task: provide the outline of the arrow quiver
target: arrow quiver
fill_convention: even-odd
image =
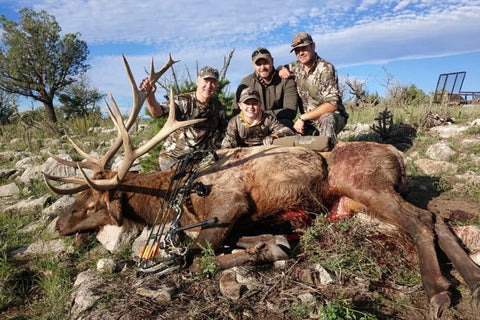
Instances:
[[[155,273],[162,275],[182,268],[185,264],[185,257],[188,251],[188,245],[182,239],[183,231],[192,228],[215,224],[218,220],[214,218],[190,225],[184,226],[179,225],[180,219],[183,213],[183,204],[185,199],[193,192],[200,196],[206,196],[210,191],[208,187],[199,182],[194,182],[200,171],[218,159],[217,154],[212,150],[198,150],[187,154],[179,158],[179,161],[171,177],[167,192],[162,202],[154,224],[151,228],[147,241],[139,254],[140,260],[138,266],[138,273]]]

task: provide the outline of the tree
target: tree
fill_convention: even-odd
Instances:
[[[2,15],[0,21],[3,28],[2,42],[0,49],[0,89],[12,93],[32,98],[42,103],[45,110],[45,118],[52,122],[57,122],[53,101],[56,94],[76,80],[76,77],[86,72],[89,67],[85,62],[89,53],[86,43],[79,39],[79,34],[65,34],[62,38],[60,35],[61,29],[54,17],[43,11],[38,13],[27,8],[23,8],[19,12],[21,18],[19,22],[9,20]]]
[[[12,94],[4,91],[0,89],[0,124],[2,125],[10,123],[10,119],[12,115],[16,112],[17,112],[16,99],[15,95]]]
[[[96,104],[98,100],[104,97],[105,95],[95,88],[90,88],[89,81],[85,75],[82,75],[77,82],[72,83],[65,88],[59,96],[59,101],[63,104],[61,108],[66,119],[70,119],[76,117],[85,117],[90,114],[100,114],[100,107]]]

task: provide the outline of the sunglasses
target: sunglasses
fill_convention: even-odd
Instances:
[[[270,54],[270,52],[266,49],[259,49],[255,50],[252,54],[252,58],[253,58],[260,54]]]
[[[246,90],[241,94],[246,95],[255,95],[257,92],[253,89],[248,89]]]

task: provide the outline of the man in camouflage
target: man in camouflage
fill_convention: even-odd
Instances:
[[[204,150],[210,148],[215,148],[215,137],[218,131],[224,131],[226,124],[226,117],[223,105],[214,97],[217,91],[219,74],[217,70],[211,67],[206,66],[200,70],[197,80],[197,88],[195,92],[177,95],[174,98],[176,113],[176,119],[180,121],[202,118],[207,119],[197,124],[177,130],[167,137],[163,145],[159,155],[159,162],[160,170],[164,171],[172,169],[179,162],[178,158],[190,152],[198,150]],[[146,99],[148,112],[154,117],[167,117],[169,110],[169,105],[167,102],[163,103],[159,103],[155,97],[156,84],[152,83],[146,78],[141,82],[140,89],[149,93]]]
[[[294,77],[297,87],[298,93],[302,101],[304,112],[297,120],[294,125],[295,130],[303,135],[317,135],[328,136],[333,147],[337,142],[337,134],[346,126],[348,115],[342,102],[341,93],[338,86],[338,76],[336,70],[332,64],[318,56],[315,50],[315,43],[310,35],[304,32],[300,32],[293,37],[291,46],[292,46],[291,52],[295,51],[297,61],[281,68],[279,73],[282,78]]]
[[[250,87],[246,87],[241,92],[238,100],[238,104],[241,110],[240,114],[233,117],[228,123],[226,134],[222,142],[222,148],[247,147],[262,145],[271,145],[274,139],[287,136],[294,135],[294,131],[288,127],[279,122],[276,117],[263,111],[261,107],[260,96],[258,91]]]

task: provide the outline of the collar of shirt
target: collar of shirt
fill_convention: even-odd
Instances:
[[[243,111],[241,111],[240,115],[242,120],[247,127],[252,127],[258,125],[261,121],[263,115],[263,111],[261,110],[259,110],[256,117],[252,123],[249,123],[247,119],[245,117]]]
[[[263,87],[267,87],[268,85],[272,84],[274,78],[277,71],[275,70],[277,69],[273,69],[273,70],[269,83],[266,83],[264,79],[259,76],[258,75],[256,72],[254,74],[257,79]]]

